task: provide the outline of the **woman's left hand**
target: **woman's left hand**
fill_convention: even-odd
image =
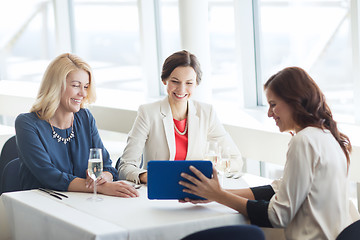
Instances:
[[[204,198],[208,200],[204,201],[200,201],[201,202],[212,201],[212,200],[216,201],[220,196],[219,196],[222,190],[218,180],[217,172],[215,168],[213,168],[213,177],[210,179],[205,176],[197,169],[193,166],[190,166],[189,169],[198,177],[196,178],[185,173],[182,173],[181,176],[191,182],[191,183],[186,182],[184,181],[180,181],[179,184],[187,188],[183,189],[183,191],[187,193],[193,194]],[[198,201],[189,201],[189,198],[187,202],[191,202],[195,203],[200,202]]]
[[[102,173],[102,174],[96,181],[97,186],[100,185],[101,185],[107,182],[111,182],[113,181],[113,177],[111,173],[106,171]],[[87,169],[86,171],[86,179],[85,184],[87,188],[89,188],[93,187],[93,179],[89,176],[88,171]]]

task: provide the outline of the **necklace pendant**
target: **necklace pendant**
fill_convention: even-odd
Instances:
[[[174,124],[174,128],[176,132],[180,135],[182,135],[182,136],[186,134],[188,126],[188,121],[186,121],[186,123],[185,128],[183,132],[180,132],[176,126],[175,122]]]
[[[71,131],[70,135],[66,138],[61,137],[55,130],[50,122],[50,119],[49,121],[52,131],[52,137],[56,140],[58,141],[56,142],[61,142],[65,145],[72,140],[75,136],[73,126],[73,122],[71,126]]]

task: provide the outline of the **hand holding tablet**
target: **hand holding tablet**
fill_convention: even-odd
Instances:
[[[192,194],[183,192],[184,187],[179,184],[179,181],[188,181],[181,177],[181,173],[186,173],[195,177],[195,175],[190,171],[189,167],[193,166],[203,173],[206,177],[211,178],[213,171],[212,167],[212,163],[209,161],[197,160],[199,161],[150,161],[148,164],[148,199],[168,199],[179,200],[187,198],[194,199],[204,199],[200,197]]]

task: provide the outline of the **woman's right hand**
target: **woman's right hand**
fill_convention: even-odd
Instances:
[[[105,182],[105,183],[98,186],[98,192],[103,194],[106,195],[122,197],[126,198],[139,197],[139,194],[137,190],[132,186],[122,181],[118,181],[114,182]]]

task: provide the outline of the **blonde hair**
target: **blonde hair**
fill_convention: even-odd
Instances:
[[[80,70],[86,71],[89,75],[89,86],[87,90],[87,95],[80,107],[84,108],[86,104],[89,104],[94,102],[96,98],[93,76],[91,68],[88,64],[79,57],[73,54],[68,53],[64,53],[55,58],[49,65],[46,70],[44,74],[38,94],[36,100],[31,109],[30,112],[34,112],[43,120],[50,119],[55,113],[60,104],[60,100],[66,88],[66,79],[69,73],[73,71]]]

